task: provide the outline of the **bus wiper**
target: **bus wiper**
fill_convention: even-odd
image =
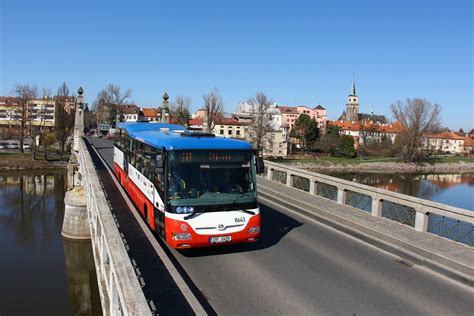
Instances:
[[[231,209],[233,210],[240,211],[251,215],[255,215],[255,212],[243,209]],[[242,195],[243,194],[239,195],[236,199],[234,199],[231,205],[234,206],[238,206],[237,201]]]
[[[255,212],[243,209],[241,209],[237,210],[251,215],[255,215]]]

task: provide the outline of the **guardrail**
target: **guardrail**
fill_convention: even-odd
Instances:
[[[374,216],[387,218],[412,227],[418,231],[431,233],[474,247],[474,211],[464,209],[426,200],[349,181],[269,161],[265,161],[265,172],[264,177],[269,180],[278,182],[290,187],[305,191],[313,195],[317,195],[334,201],[340,204],[348,205],[369,213]]]
[[[83,139],[79,141],[79,168],[82,179],[82,184],[86,190],[87,208],[91,233],[92,245],[101,300],[103,315],[151,315],[151,312],[130,260],[108,203],[104,194],[103,189],[96,172],[91,158]]]

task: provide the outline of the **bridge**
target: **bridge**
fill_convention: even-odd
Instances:
[[[262,238],[258,243],[180,251],[170,248],[150,230],[118,183],[111,170],[113,163],[113,141],[100,138],[82,138],[78,132],[75,139],[76,160],[72,162],[68,181],[73,184],[65,199],[66,207],[63,234],[69,238],[91,238],[103,311],[105,315],[199,314],[472,314],[474,298],[474,251],[473,246],[474,212],[399,194],[267,161],[264,175],[258,178],[258,189],[262,218]]]

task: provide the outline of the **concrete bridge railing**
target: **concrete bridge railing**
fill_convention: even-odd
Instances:
[[[474,246],[474,211],[459,208],[406,195],[361,184],[297,168],[290,166],[269,161],[265,161],[265,178],[271,181],[275,181],[284,184],[289,187],[296,188],[308,192],[309,194],[321,196],[332,200],[340,204],[348,205],[369,213],[373,216],[388,218],[410,226],[421,232],[429,232],[470,246]]]
[[[103,311],[105,315],[149,315],[151,312],[130,260],[108,203],[91,158],[83,139],[79,139],[78,164],[81,177],[82,188],[85,192],[91,239]]]

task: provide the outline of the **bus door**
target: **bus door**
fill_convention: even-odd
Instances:
[[[158,232],[165,238],[165,216],[164,212],[165,200],[165,177],[166,179],[165,170],[164,156],[161,152],[156,155],[154,165],[154,180],[153,182],[156,189],[154,196],[154,208],[155,224]]]

